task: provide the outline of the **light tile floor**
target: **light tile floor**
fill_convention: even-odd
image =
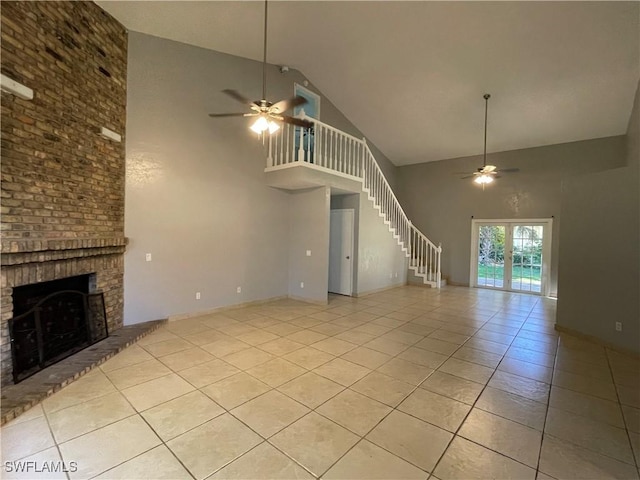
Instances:
[[[640,458],[640,367],[639,360],[554,331],[555,301],[539,297],[476,289],[448,287],[440,291],[416,287],[404,287],[357,299],[333,296],[326,308],[286,300],[169,323],[2,428],[3,478],[237,479],[303,478],[350,479],[459,479],[494,478],[517,479],[573,479],[637,478]],[[34,473],[63,460],[70,472]],[[19,468],[18,459],[31,470],[23,475],[6,470]]]

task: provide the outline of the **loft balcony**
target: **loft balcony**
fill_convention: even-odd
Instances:
[[[267,184],[274,187],[289,190],[296,190],[329,185],[332,189],[352,193],[358,193],[362,191],[363,172],[368,149],[365,141],[352,136],[321,122],[307,118],[314,126],[307,128],[284,124],[280,130],[269,137],[267,163],[265,170]]]

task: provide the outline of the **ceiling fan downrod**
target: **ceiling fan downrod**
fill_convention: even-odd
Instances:
[[[488,111],[488,101],[491,96],[491,95],[487,93],[482,96],[485,100],[485,114],[484,137],[484,145],[483,164],[483,168],[486,167],[486,163],[487,141],[487,133]]]
[[[264,5],[264,21],[263,54],[263,82],[262,99],[266,101],[266,76],[267,54],[267,26],[268,6],[268,2],[269,1],[265,0]]]

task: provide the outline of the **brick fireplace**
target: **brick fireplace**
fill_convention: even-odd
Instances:
[[[1,129],[2,179],[1,302],[2,312],[0,330],[1,381],[3,385],[11,383],[11,355],[7,322],[13,315],[13,288],[80,275],[91,275],[90,290],[104,292],[107,321],[110,332],[122,326],[124,253],[127,241],[124,235],[124,208],[127,33],[126,29],[92,2],[23,2],[3,1],[1,13],[2,30],[1,73],[33,90],[33,99],[27,100],[3,91]],[[120,142],[99,135],[103,127],[120,134],[124,141]]]

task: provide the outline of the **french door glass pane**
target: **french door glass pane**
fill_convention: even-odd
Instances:
[[[504,288],[504,263],[505,241],[505,226],[501,225],[482,225],[479,230],[478,247],[478,264],[477,285],[499,288]]]
[[[514,225],[513,229],[512,250],[512,289],[517,290],[541,293],[542,250],[543,230],[543,226],[523,225]]]

